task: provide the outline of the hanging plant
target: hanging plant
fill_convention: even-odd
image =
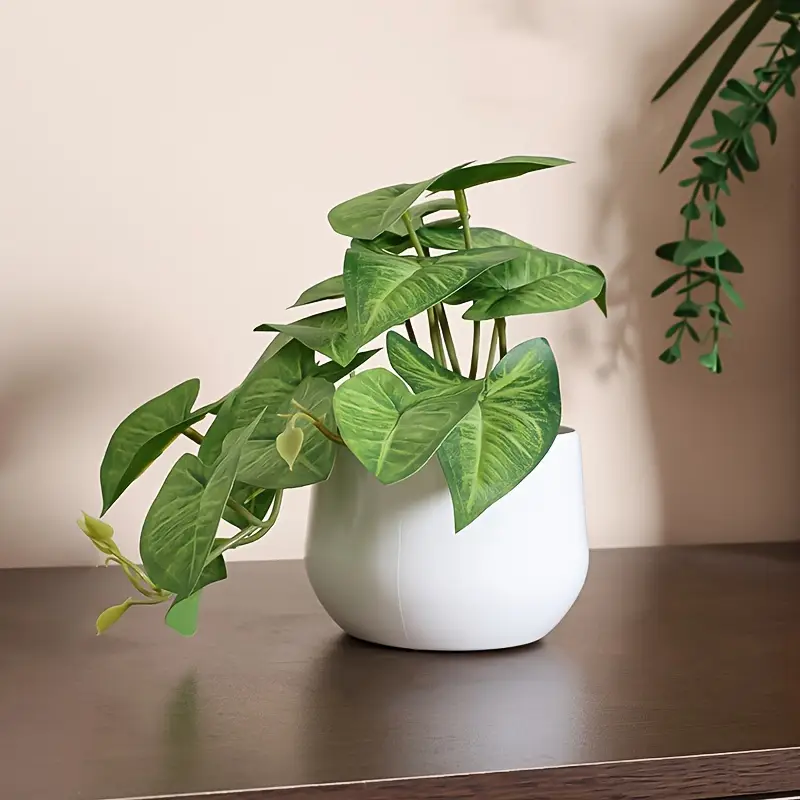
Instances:
[[[666,169],[689,139],[695,127],[715,96],[726,105],[712,110],[713,132],[689,143],[698,153],[693,159],[696,173],[679,181],[679,185],[689,190],[687,200],[681,208],[682,238],[658,246],[655,255],[673,265],[673,271],[652,291],[652,298],[673,290],[677,296],[674,320],[665,333],[670,342],[659,358],[669,365],[681,359],[687,337],[701,346],[700,363],[714,374],[723,371],[720,349],[722,329],[730,325],[729,306],[744,308],[744,302],[734,286],[734,275],[744,272],[744,265],[725,243],[721,230],[727,222],[722,203],[731,193],[730,177],[744,183],[747,174],[759,170],[760,160],[756,145],[759,125],[773,145],[777,136],[777,123],[769,106],[781,91],[794,98],[794,74],[800,66],[800,0],[735,0],[712,26],[652,98],[658,101],[694,64],[700,56],[749,10],[749,15],[733,37],[698,94],[661,169]],[[773,19],[784,27],[778,40],[761,44],[767,53],[764,63],[755,69],[751,81],[727,77],[739,59]]]

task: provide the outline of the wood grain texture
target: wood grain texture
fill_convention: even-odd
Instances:
[[[582,800],[646,798],[680,800],[800,791],[800,545],[753,546],[595,551],[585,591],[562,625],[538,646],[496,653],[448,654],[402,652],[361,644],[343,636],[318,606],[297,562],[233,564],[230,580],[205,592],[198,636],[186,641],[163,627],[156,609],[135,609],[105,637],[94,637],[93,622],[98,610],[126,596],[126,585],[117,570],[0,570],[0,799],[5,800],[94,800],[181,795],[192,800],[225,792],[227,800],[459,798]]]

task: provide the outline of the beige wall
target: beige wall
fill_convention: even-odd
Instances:
[[[591,305],[557,317],[511,321],[513,338],[546,333],[554,344],[562,372],[566,420],[583,433],[591,538],[595,546],[786,538],[797,534],[798,502],[797,242],[797,107],[781,101],[779,147],[764,154],[765,167],[729,207],[729,238],[751,271],[741,285],[750,309],[736,315],[734,341],[724,343],[727,374],[715,379],[689,363],[668,370],[655,360],[672,307],[646,299],[661,272],[651,250],[679,231],[680,167],[661,177],[656,170],[697,81],[654,109],[647,101],[660,80],[724,3],[689,0],[383,0],[269,2],[265,0],[8,0],[0,6],[0,505],[0,566],[93,563],[93,553],[72,524],[79,509],[98,511],[97,468],[111,430],[133,406],[187,377],[203,378],[202,400],[215,399],[238,381],[267,341],[250,330],[262,321],[292,318],[283,309],[303,287],[338,270],[344,243],[326,227],[325,213],[337,201],[380,185],[417,179],[461,161],[524,153],[571,157],[578,165],[472,192],[474,216],[538,244],[601,264],[610,275],[611,319],[605,322]],[[300,555],[309,492],[294,491],[277,531],[242,557],[281,558]],[[156,465],[110,515],[126,548],[133,550],[143,514],[169,465]]]

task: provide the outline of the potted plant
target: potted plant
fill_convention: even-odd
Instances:
[[[133,606],[170,603],[165,622],[185,635],[195,631],[201,589],[226,577],[225,552],[257,541],[276,524],[285,490],[315,484],[306,560],[310,581],[324,607],[347,632],[367,640],[406,648],[468,650],[515,646],[540,639],[562,619],[583,586],[588,560],[578,435],[562,427],[557,365],[547,340],[538,337],[508,348],[506,317],[569,309],[593,299],[605,313],[605,278],[598,268],[535,247],[502,231],[471,226],[465,189],[570,163],[556,158],[512,157],[485,164],[467,163],[420,182],[384,187],[337,205],[328,216],[334,230],[350,239],[342,271],[304,291],[294,306],[337,300],[339,306],[287,324],[271,323],[257,328],[276,335],[242,383],[218,402],[194,410],[200,381],[189,380],[138,407],[115,430],[100,467],[103,516],[129,485],[181,435],[198,444],[197,453],[180,455],[145,517],[140,540],[141,566],[120,553],[109,524],[85,514],[79,524],[107,560],[120,565],[139,595],[103,612],[96,622],[100,633]],[[452,337],[447,307],[463,306],[474,336],[469,360],[463,368]],[[378,351],[364,347],[384,341],[392,369],[360,367]],[[426,317],[430,354],[420,346],[417,316]],[[485,325],[493,326],[487,353],[481,351],[481,336]],[[208,415],[214,418],[204,436],[194,427]],[[221,521],[231,524],[233,535],[220,535]]]
[[[727,221],[721,205],[731,193],[731,178],[743,183],[747,174],[759,170],[760,162],[756,142],[756,129],[762,126],[772,145],[777,139],[777,122],[770,108],[779,95],[795,96],[794,74],[800,66],[800,0],[733,0],[663,84],[652,100],[660,99],[730,27],[747,15],[707,78],[692,105],[661,170],[669,166],[688,140],[715,95],[726,105],[712,110],[713,131],[689,143],[695,152],[693,173],[678,182],[689,194],[680,210],[683,231],[681,238],[658,246],[656,255],[673,265],[670,274],[651,292],[654,298],[674,289],[678,300],[673,319],[665,334],[670,343],[659,358],[669,365],[680,360],[687,337],[696,343],[708,342],[699,358],[700,364],[715,374],[722,373],[721,332],[730,324],[729,303],[742,310],[744,302],[734,287],[733,277],[744,272],[742,261],[725,245],[721,232]],[[761,46],[765,48],[765,61],[754,70],[751,81],[728,77],[740,58],[773,20],[783,27],[783,31]],[[705,318],[706,331],[698,330]]]

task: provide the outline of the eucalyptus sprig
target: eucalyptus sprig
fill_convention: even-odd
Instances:
[[[684,219],[682,239],[666,243],[657,248],[655,255],[679,267],[653,290],[652,297],[656,297],[675,287],[680,300],[674,312],[676,320],[666,331],[666,338],[673,340],[658,358],[670,365],[680,360],[685,335],[697,343],[709,343],[698,361],[712,373],[721,373],[720,338],[723,327],[732,324],[725,305],[728,300],[739,309],[745,306],[729,275],[744,272],[743,264],[721,239],[720,230],[727,223],[719,198],[731,195],[730,175],[744,183],[746,174],[758,170],[760,165],[754,133],[756,127],[763,124],[772,145],[777,138],[777,123],[769,105],[782,90],[791,97],[795,96],[794,74],[800,66],[800,31],[798,27],[800,4],[797,0],[759,0],[747,20],[726,49],[694,103],[662,169],[668,166],[686,141],[709,101],[743,52],[771,19],[783,24],[785,28],[778,41],[766,44],[771,50],[764,64],[755,69],[753,82],[730,78],[716,96],[729,104],[724,110],[712,109],[714,133],[691,142],[691,148],[702,152],[692,160],[697,169],[695,174],[680,181],[679,186],[692,189],[690,196],[679,212]],[[658,99],[686,72],[699,57],[742,13],[755,4],[757,0],[735,0],[661,88],[654,99]],[[698,330],[703,319],[709,319],[706,330]],[[704,225],[705,232],[696,232],[699,225]]]
[[[597,267],[544,251],[497,229],[471,227],[466,189],[570,163],[555,158],[516,156],[484,164],[464,164],[416,183],[387,186],[338,204],[328,215],[333,229],[351,240],[340,272],[303,291],[294,306],[344,300],[344,305],[286,323],[269,323],[256,328],[275,336],[240,385],[216,403],[194,410],[200,381],[188,380],[134,410],[113,433],[100,469],[104,515],[133,481],[181,435],[198,447],[177,460],[147,513],[140,537],[141,566],[117,551],[107,523],[86,516],[80,524],[97,548],[121,567],[144,600],[128,599],[102,613],[96,625],[100,633],[133,606],[172,601],[165,622],[185,635],[195,631],[201,589],[226,577],[225,552],[258,541],[275,525],[285,491],[327,480],[339,452],[344,446],[380,481],[388,485],[410,477],[436,455],[452,496],[455,531],[463,529],[529,474],[552,446],[561,420],[559,378],[553,354],[545,339],[533,339],[508,349],[506,317],[570,309],[593,299],[605,313],[605,277]],[[461,316],[472,322],[473,338],[468,376],[463,375],[448,315],[451,306],[468,306]],[[378,349],[362,349],[384,336],[391,368],[357,371]],[[485,373],[479,377],[480,327],[485,320],[494,324]],[[427,319],[431,355],[422,350],[412,321],[420,314]],[[223,520],[238,529],[231,537],[219,536]],[[456,209],[458,218],[430,219],[436,213]],[[195,427],[208,417],[213,419],[204,435]]]

